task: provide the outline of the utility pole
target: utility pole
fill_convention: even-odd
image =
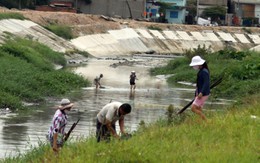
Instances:
[[[241,16],[240,13],[240,1],[238,0],[237,7],[237,16],[240,17]]]
[[[199,0],[197,0],[197,3],[196,8],[197,6],[196,11],[196,18],[197,20],[195,21],[198,21],[199,13]]]
[[[19,0],[19,10],[21,10],[21,0]]]
[[[76,5],[75,3],[76,12],[78,9],[78,0],[76,0]]]

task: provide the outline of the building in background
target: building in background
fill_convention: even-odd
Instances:
[[[74,12],[78,12],[87,14],[102,15],[114,17],[131,18],[135,19],[138,18],[143,18],[144,16],[145,7],[146,3],[146,0],[50,0],[48,5],[41,6],[37,6],[35,10],[48,11],[53,11]]]
[[[185,23],[186,11],[186,0],[161,0],[161,2],[168,3],[169,5],[170,6],[166,8],[165,13],[165,18],[169,24],[170,23],[183,24]]]
[[[78,10],[83,13],[90,14],[102,15],[114,17],[131,18],[135,19],[139,18],[143,18],[145,16],[144,14],[146,2],[146,0],[92,0],[91,3],[87,4],[84,0],[78,0],[77,5]]]
[[[238,17],[240,21],[240,25],[250,26],[258,24],[260,24],[260,0],[233,0],[233,13]]]

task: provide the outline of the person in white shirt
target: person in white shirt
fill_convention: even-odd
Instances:
[[[97,114],[97,118],[96,133],[97,142],[99,142],[102,140],[109,140],[111,135],[115,138],[119,139],[120,138],[116,131],[115,123],[119,120],[119,124],[121,133],[122,135],[126,134],[124,130],[124,117],[125,115],[130,113],[131,111],[131,105],[127,103],[115,102],[111,102],[104,106],[101,111]]]

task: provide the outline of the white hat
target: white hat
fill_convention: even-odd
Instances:
[[[205,59],[204,61],[200,56],[194,56],[192,59],[191,64],[190,62],[190,66],[196,66],[203,65],[205,63]]]
[[[133,73],[135,73],[135,71],[130,71]]]
[[[64,109],[73,107],[74,104],[69,101],[71,100],[67,99],[62,99],[60,103],[62,105],[58,107],[60,108],[58,109],[64,110]]]

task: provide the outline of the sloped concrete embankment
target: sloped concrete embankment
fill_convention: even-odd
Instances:
[[[31,21],[27,20],[7,19],[0,21],[0,43],[3,43],[5,39],[5,35],[9,33],[23,38],[29,38],[40,42],[46,45],[52,49],[59,52],[65,52],[66,50],[75,48],[71,43],[58,36],[47,30],[41,26]]]
[[[152,51],[156,53],[182,53],[190,49],[196,48],[204,45],[214,51],[220,50],[227,46],[231,46],[238,50],[249,49],[256,46],[260,43],[260,38],[258,34],[234,33],[219,32],[209,31],[192,31],[188,32],[182,31],[172,31],[166,30],[162,31],[145,29],[141,29],[123,28],[125,29],[109,31],[107,34],[100,34],[84,36],[71,40],[72,44],[82,51],[87,51],[94,56],[98,57],[111,56],[116,56],[132,54],[137,53],[148,53]]]
[[[98,34],[82,36],[68,41],[61,38],[37,24],[28,20],[7,19],[7,20],[0,20],[0,43],[4,42],[5,36],[8,33],[18,36],[36,40],[48,46],[56,51],[63,52],[77,48],[77,49],[89,52],[92,55],[96,57],[123,56],[138,53],[147,53],[154,52],[158,54],[173,53],[182,53],[189,49],[197,48],[199,45],[209,47],[214,51],[222,49],[226,46],[231,46],[239,50],[252,48],[254,50],[259,50],[260,40],[259,34],[238,33],[234,33],[207,31],[184,31],[158,30],[140,29],[125,28],[118,30],[111,30],[104,34]]]

